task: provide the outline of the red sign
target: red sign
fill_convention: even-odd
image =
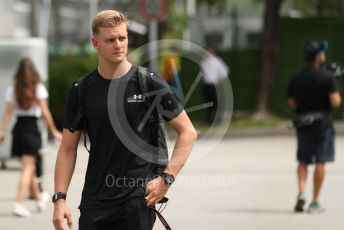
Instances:
[[[151,20],[161,21],[162,20],[166,17],[168,10],[168,4],[167,0],[139,0],[139,10],[141,14],[145,19],[150,21]]]

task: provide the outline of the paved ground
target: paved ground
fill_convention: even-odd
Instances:
[[[321,215],[296,214],[292,213],[296,192],[296,180],[294,171],[296,164],[294,159],[295,145],[294,137],[287,136],[269,137],[246,137],[227,139],[220,144],[209,154],[197,160],[191,160],[177,180],[169,194],[171,201],[164,213],[173,229],[223,230],[227,229],[240,230],[302,230],[324,230],[340,230],[344,225],[344,150],[344,135],[337,138],[337,162],[328,166],[328,173],[322,196],[322,201],[327,207],[327,212]],[[53,228],[51,223],[52,211],[50,203],[50,209],[43,214],[35,213],[29,219],[22,219],[12,216],[11,212],[19,174],[17,167],[17,162],[9,162],[12,170],[0,171],[1,184],[0,195],[0,230],[16,229],[20,230],[41,229],[47,230]],[[75,173],[69,192],[68,202],[73,210],[75,225],[74,229],[77,229],[78,206],[87,160],[87,154],[81,147]],[[53,191],[53,168],[57,146],[49,145],[48,153],[45,157],[46,168],[45,185],[49,191]],[[198,143],[198,148],[202,149],[210,145],[211,141],[204,140]],[[28,202],[30,209],[35,210],[34,202]],[[164,229],[158,221],[154,229]],[[308,183],[308,198],[311,194],[311,183]],[[197,150],[192,154],[197,157]]]

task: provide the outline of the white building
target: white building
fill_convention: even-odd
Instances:
[[[189,26],[185,31],[184,38],[203,47],[210,46],[219,49],[255,49],[260,47],[260,41],[263,28],[264,6],[264,1],[259,2],[255,0],[229,0],[223,1],[222,5],[216,5],[212,8],[209,8],[204,5],[200,5],[196,6],[197,0],[186,0],[190,6],[196,8],[193,10],[188,9],[189,15]],[[281,10],[281,15],[293,17],[301,17],[302,13],[293,10],[293,1],[284,1]]]
[[[23,37],[30,37],[35,36],[32,32],[31,22],[32,20],[32,1],[34,4],[35,17],[37,32],[37,36],[47,39],[50,44],[56,44],[58,40],[70,44],[82,41],[89,41],[91,32],[90,25],[92,19],[97,12],[102,9],[112,9],[111,4],[115,1],[111,0],[106,1],[90,0],[60,0],[59,10],[54,10],[57,8],[54,4],[55,0],[0,0],[0,24],[1,28],[0,33],[0,37],[10,37],[14,38]],[[141,35],[145,35],[147,32],[147,28],[144,24],[137,21],[132,21],[128,31]],[[137,12],[132,12],[131,18],[137,19]],[[127,0],[117,0],[117,2],[124,2]]]

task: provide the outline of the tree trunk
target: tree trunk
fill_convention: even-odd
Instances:
[[[258,95],[258,99],[257,110],[255,116],[258,120],[269,116],[270,112],[271,98],[272,89],[274,81],[275,73],[275,67],[277,63],[276,58],[277,60],[277,32],[279,13],[280,8],[283,0],[265,0],[265,5],[264,24],[262,40],[261,62],[260,75],[260,85]]]

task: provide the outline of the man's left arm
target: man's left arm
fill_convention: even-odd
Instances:
[[[178,134],[177,140],[175,144],[171,159],[164,172],[172,175],[176,178],[179,173],[185,164],[191,152],[193,146],[197,138],[197,133],[185,111],[182,111],[179,115],[168,122],[171,127],[175,129]],[[147,186],[146,193],[146,201],[148,206],[153,206],[164,197],[168,190],[170,186],[165,183],[163,178],[160,176],[155,179],[149,182]]]

